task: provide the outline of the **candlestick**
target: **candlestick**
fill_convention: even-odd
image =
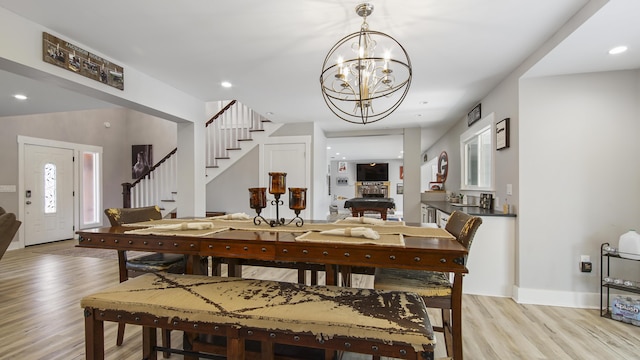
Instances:
[[[262,187],[260,188],[249,188],[250,196],[250,208],[255,209],[259,213],[262,209],[266,207],[266,188]]]
[[[277,172],[269,172],[270,180],[270,184],[269,193],[276,195],[280,195],[285,193],[286,181],[286,177],[287,173]],[[275,197],[279,199],[279,196]]]
[[[299,216],[300,212],[306,208],[306,194],[307,188],[289,188],[289,208],[295,212],[296,216],[285,224],[285,218],[280,218],[279,211],[279,206],[285,204],[280,199],[281,195],[285,193],[286,173],[278,172],[269,172],[270,182],[269,193],[273,194],[275,199],[271,201],[271,204],[276,206],[276,220],[268,220],[260,215],[262,209],[266,207],[266,188],[249,188],[250,196],[250,207],[255,210],[257,214],[253,221],[255,225],[260,225],[263,221],[267,223],[272,227],[290,224],[296,220],[296,226],[300,227],[304,224],[304,220]]]
[[[289,208],[293,210],[297,210],[298,212],[306,208],[306,194],[307,188],[289,188]]]

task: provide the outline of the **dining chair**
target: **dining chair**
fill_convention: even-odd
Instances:
[[[165,272],[183,274],[186,270],[186,260],[185,255],[179,254],[175,254],[155,253],[134,258],[129,259],[126,251],[118,250],[118,261],[120,282],[123,282],[132,277],[151,272]],[[119,226],[123,224],[128,224],[163,219],[159,206],[147,206],[149,207],[131,208],[109,208],[104,211],[110,222],[111,226]],[[118,328],[116,344],[118,346],[122,345],[124,339],[125,323],[119,323]],[[170,330],[162,331],[162,338],[163,346],[170,347],[171,343],[170,336]],[[170,356],[170,353],[165,353],[164,358]]]
[[[457,360],[463,360],[454,356],[454,348],[458,346],[462,354],[461,321],[461,289],[458,299],[453,299],[453,286],[449,273],[430,271],[376,268],[374,279],[374,288],[379,289],[399,291],[409,291],[421,295],[427,307],[441,309],[442,326],[433,326],[434,331],[443,332],[448,356],[453,356]],[[481,217],[474,216],[458,211],[454,211],[446,224],[445,229],[454,236],[459,243],[466,247],[469,253],[476,232],[482,221]],[[454,302],[459,302],[457,306],[453,307]]]
[[[17,220],[15,214],[11,213],[7,213],[1,206],[0,209],[0,260],[11,243],[22,222]]]

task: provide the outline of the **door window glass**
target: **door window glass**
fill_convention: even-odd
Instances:
[[[48,163],[44,165],[44,210],[45,214],[51,214],[56,213],[56,209],[57,205],[56,200],[56,168],[55,164]]]

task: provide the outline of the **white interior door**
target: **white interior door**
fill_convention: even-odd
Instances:
[[[73,149],[67,149],[26,144],[24,148],[24,190],[25,212],[24,223],[25,245],[31,245],[73,238]]]
[[[295,217],[295,213],[289,209],[289,203],[288,198],[289,194],[288,187],[306,187],[307,182],[306,173],[307,161],[305,152],[305,144],[301,143],[293,143],[291,144],[269,144],[264,146],[264,158],[265,164],[264,183],[267,188],[269,187],[269,172],[283,172],[287,173],[286,180],[286,186],[287,192],[280,197],[284,204],[279,207],[279,217],[284,217],[287,222]],[[269,206],[265,209],[269,220],[275,219],[276,215],[275,206],[269,205],[274,196],[267,193]],[[310,189],[307,190],[307,209],[309,208]],[[299,215],[304,219],[306,219],[307,210],[305,210]]]

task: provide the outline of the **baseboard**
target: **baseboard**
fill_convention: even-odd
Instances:
[[[24,246],[21,246],[20,242],[18,241],[12,241],[7,249],[7,251],[15,250],[24,248]]]
[[[577,308],[598,309],[600,306],[600,293],[572,292],[522,288],[514,285],[513,298],[517,303],[526,304],[541,305],[565,307]]]

